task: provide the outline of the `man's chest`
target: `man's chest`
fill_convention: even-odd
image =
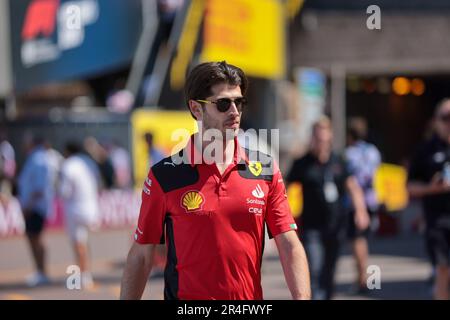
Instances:
[[[312,187],[320,187],[328,182],[332,182],[336,184],[342,184],[345,179],[344,168],[343,164],[335,162],[324,165],[316,163],[311,163],[304,167],[302,177],[303,175],[303,184],[307,186],[308,185]]]
[[[168,214],[177,219],[195,220],[197,217],[220,220],[235,219],[249,222],[263,220],[267,210],[269,195],[269,182],[262,179],[243,179],[236,171],[223,178],[217,175],[209,174],[200,175],[199,181],[194,184],[175,190],[167,194],[167,208]]]
[[[444,168],[446,164],[450,164],[450,151],[442,148],[435,148],[428,153],[424,155],[425,159],[424,163],[425,167],[424,169],[426,173],[428,180],[431,180],[436,173],[442,173]]]

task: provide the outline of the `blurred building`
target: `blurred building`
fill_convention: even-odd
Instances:
[[[425,132],[437,101],[450,95],[450,58],[448,54],[450,47],[450,40],[445,36],[450,26],[450,2],[442,0],[403,1],[399,0],[382,0],[377,2],[361,0],[317,0],[306,1],[300,15],[295,20],[290,29],[289,43],[290,69],[294,70],[299,67],[314,68],[325,74],[327,80],[326,111],[331,114],[338,133],[338,144],[341,149],[345,142],[345,119],[351,116],[364,116],[372,129],[370,138],[379,146],[384,156],[384,160],[391,163],[403,164]],[[370,30],[367,26],[367,20],[373,14],[365,12],[372,3],[380,7],[381,29]]]

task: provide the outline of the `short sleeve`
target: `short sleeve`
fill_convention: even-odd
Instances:
[[[151,169],[144,183],[142,193],[142,203],[140,209],[139,218],[134,237],[136,242],[142,244],[164,244],[164,222],[166,214],[166,204],[165,195],[161,187],[153,174]]]
[[[269,235],[271,238],[276,236],[279,234],[292,230],[297,230],[297,226],[292,215],[288,201],[285,187],[280,170],[278,169],[277,165],[274,165],[274,173],[270,191],[268,197],[268,206],[266,216],[266,222],[269,229]]]
[[[343,174],[343,179],[345,180],[354,174],[353,169],[352,171],[350,163],[346,160],[346,158],[345,157],[338,156],[338,160],[341,164],[343,169],[342,176]]]

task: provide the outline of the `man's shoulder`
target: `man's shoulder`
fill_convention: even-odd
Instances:
[[[199,178],[198,169],[190,164],[183,161],[176,161],[182,158],[176,159],[172,156],[170,156],[163,159],[152,166],[151,170],[154,176],[162,189],[165,193],[188,186],[193,184],[197,182]]]
[[[270,154],[258,150],[243,148],[248,161],[241,161],[238,166],[238,171],[240,176],[245,179],[260,179],[268,181],[272,181],[273,177],[277,170],[277,165],[274,159]]]
[[[314,163],[315,159],[314,158],[310,152],[308,152],[294,159],[293,162],[292,166],[300,167],[304,167],[306,165],[310,163]]]
[[[76,169],[82,168],[86,168],[89,166],[88,162],[83,155],[75,154],[77,155],[73,155],[66,159],[62,162],[62,167],[64,167],[75,170]]]
[[[33,166],[42,167],[47,165],[49,157],[46,151],[47,150],[39,149],[37,150],[36,150],[29,156],[29,160],[28,162],[30,166]]]
[[[265,163],[270,163],[274,161],[274,159],[270,154],[263,152],[259,150],[251,149],[244,147],[242,147],[249,161],[259,161]]]
[[[381,155],[379,149],[373,144],[369,142],[361,140],[356,144],[354,146],[350,146],[347,150],[346,154],[346,158],[350,159],[354,161],[364,161],[364,159],[369,160],[376,160],[381,157]]]

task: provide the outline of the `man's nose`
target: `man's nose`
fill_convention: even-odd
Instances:
[[[232,100],[230,108],[230,113],[239,115],[239,111],[237,106],[234,100],[233,102]]]

